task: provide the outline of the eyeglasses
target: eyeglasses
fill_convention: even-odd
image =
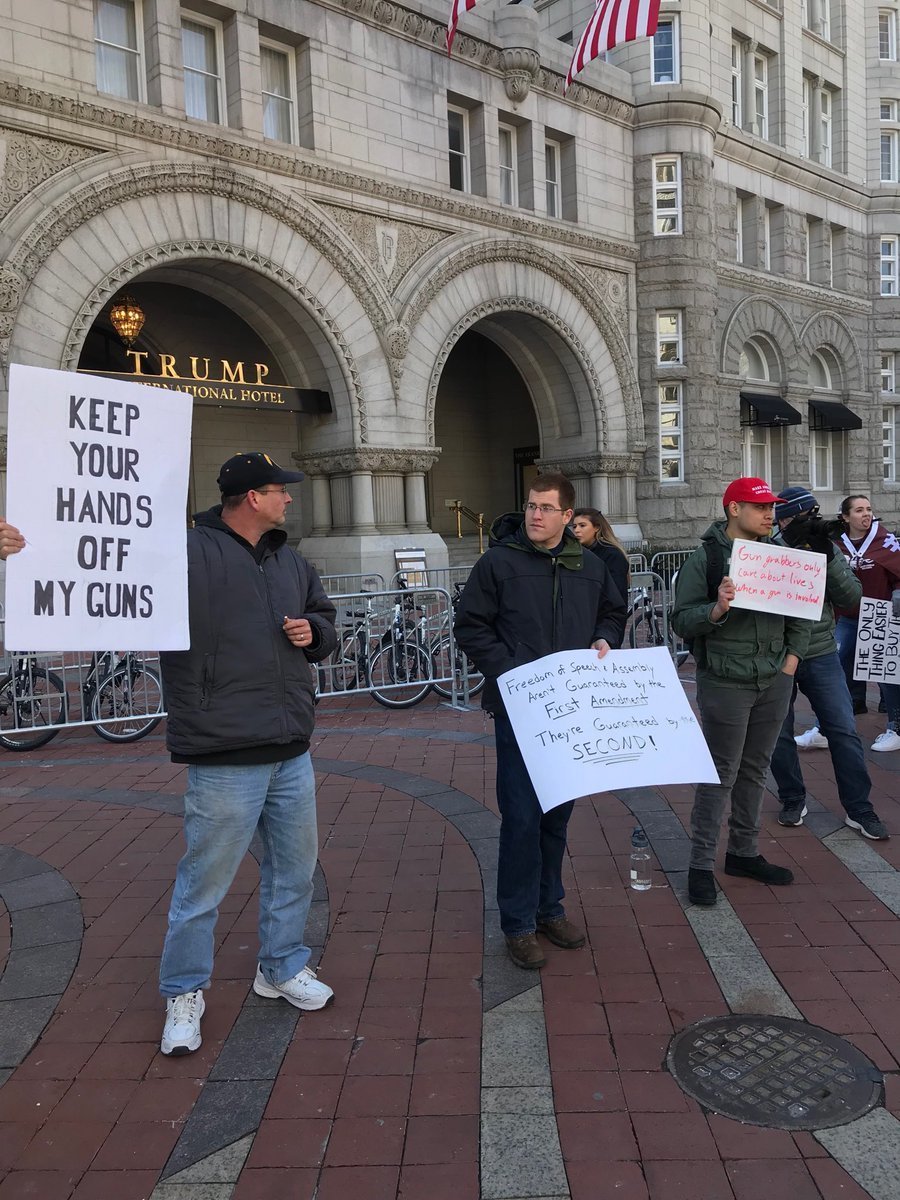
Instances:
[[[276,486],[258,489],[252,489],[258,494],[267,494],[270,492],[280,493],[284,495],[288,495],[288,486],[283,485],[281,486]]]
[[[566,510],[546,504],[538,504],[529,501],[524,506],[524,512],[529,513],[539,512],[543,516],[548,516],[554,513],[560,513]]]

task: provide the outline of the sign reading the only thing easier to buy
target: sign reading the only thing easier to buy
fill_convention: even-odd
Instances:
[[[25,550],[7,559],[5,646],[17,651],[120,650],[188,649],[186,511],[192,408],[191,396],[112,379],[13,364],[10,370],[8,448],[7,521],[19,528],[26,540]]]

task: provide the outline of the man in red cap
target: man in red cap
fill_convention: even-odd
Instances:
[[[719,831],[725,810],[730,804],[725,874],[748,877],[775,886],[793,882],[791,870],[768,863],[758,851],[759,825],[767,768],[792,695],[793,676],[807,648],[811,622],[732,606],[736,587],[727,573],[734,539],[769,541],[777,498],[763,479],[743,476],[729,484],[723,496],[725,519],[713,523],[678,575],[673,620],[677,634],[692,641],[697,667],[697,693],[703,730],[721,783],[697,785],[691,819],[692,848],[688,882],[689,899],[695,904],[710,906],[716,904],[716,886],[713,873]]]

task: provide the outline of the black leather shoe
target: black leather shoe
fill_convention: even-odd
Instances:
[[[690,868],[688,874],[688,892],[691,903],[700,906],[714,906],[717,901],[717,890],[713,872],[695,868]]]
[[[793,882],[794,877],[792,872],[788,869],[768,863],[761,854],[754,857],[745,857],[727,853],[725,863],[725,873],[734,876],[748,877],[763,883],[776,886],[787,885]]]

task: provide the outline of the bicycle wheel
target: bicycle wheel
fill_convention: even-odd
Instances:
[[[63,681],[59,676],[43,669],[33,668],[25,675],[7,674],[0,683],[0,744],[12,751],[27,751],[45,745],[57,735],[66,722],[67,706]]]
[[[423,647],[414,642],[405,641],[382,646],[369,663],[369,676],[373,698],[387,708],[407,708],[419,703],[431,690],[431,665],[429,657]]]
[[[151,732],[161,721],[163,708],[161,683],[158,674],[147,666],[131,667],[124,665],[102,678],[91,698],[90,718],[95,723],[93,727],[98,736],[107,741],[118,743],[138,741]]]
[[[463,659],[461,650],[454,643],[455,653],[451,666],[451,639],[447,635],[437,641],[431,649],[432,671],[435,681],[432,685],[434,690],[443,697],[452,698],[453,694],[451,683],[447,681],[455,674],[457,696],[461,695],[463,690],[462,667]],[[483,689],[485,681],[483,675],[477,671],[471,659],[466,659],[469,685],[469,696],[473,697]]]

